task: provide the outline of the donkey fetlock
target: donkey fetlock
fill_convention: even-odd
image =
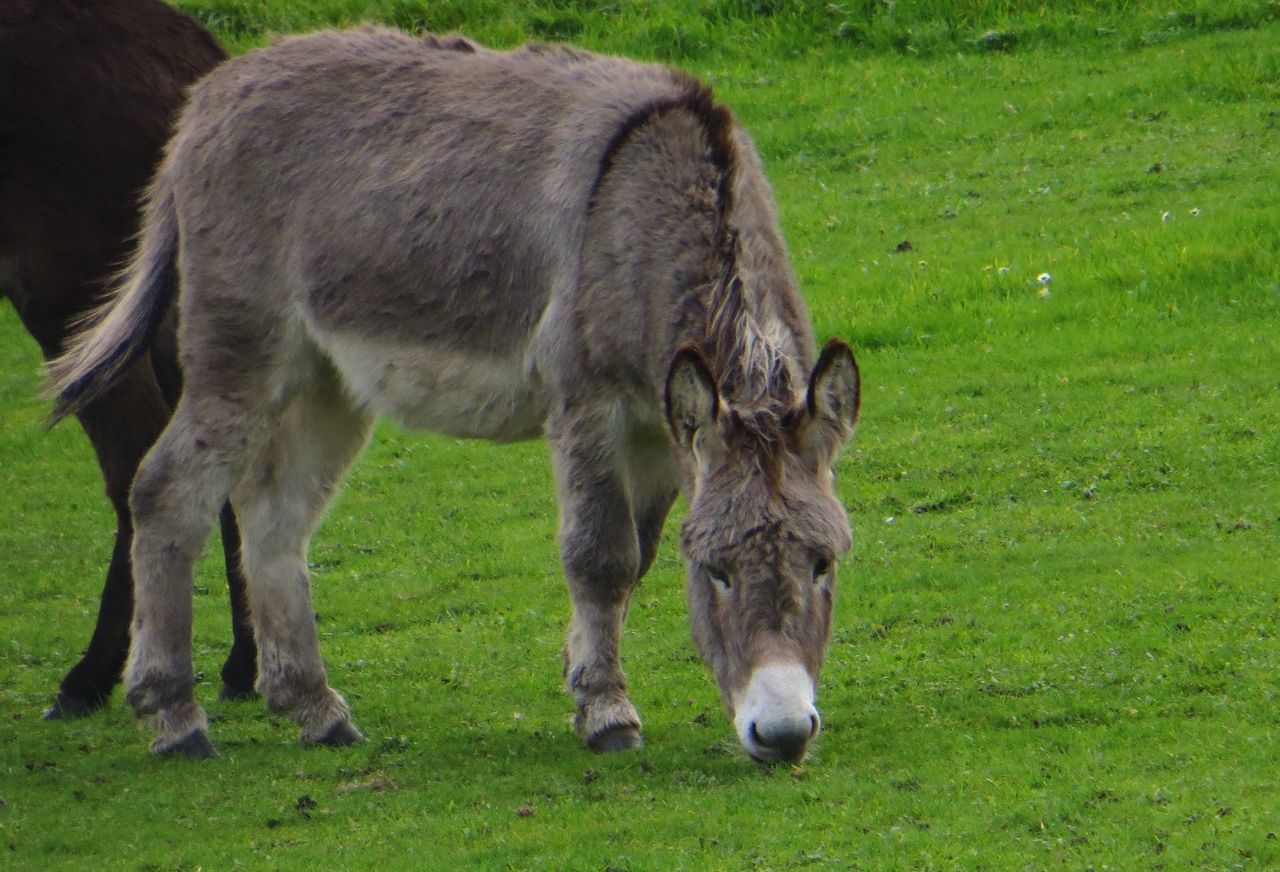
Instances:
[[[583,741],[594,751],[609,752],[634,749],[642,746],[641,723],[638,713],[626,694],[625,685],[620,673],[606,681],[601,681],[601,671],[578,667],[570,672],[568,684],[577,704],[574,722],[575,730]]]
[[[326,684],[322,675],[303,677],[298,671],[291,669],[263,669],[257,683],[257,690],[267,702],[270,713],[289,717],[301,727],[300,741],[304,744],[321,744],[333,746],[346,746],[363,740],[363,735],[350,721],[349,707],[342,695]]]
[[[247,655],[233,648],[221,671],[222,685],[219,695],[219,701],[240,701],[257,699],[258,694],[255,689],[256,653],[251,651]]]
[[[215,756],[216,752],[207,735],[208,721],[204,710],[193,700],[160,710],[153,721],[157,734],[150,747],[151,752],[160,756],[183,756],[195,759],[205,759]]]
[[[140,674],[132,669],[127,672],[125,680],[126,690],[125,698],[137,717],[143,717],[169,710],[175,710],[186,704],[192,704],[194,688],[194,677],[189,674],[178,676],[153,670]]]
[[[302,704],[289,713],[301,729],[300,742],[309,745],[326,745],[334,747],[343,747],[364,741],[364,736],[350,720],[350,710],[344,698],[332,688],[325,687],[324,692]]]

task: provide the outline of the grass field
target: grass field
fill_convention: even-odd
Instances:
[[[43,432],[38,353],[6,305],[0,318],[0,868],[224,869],[228,868],[721,869],[1263,869],[1280,867],[1280,78],[1280,4],[1110,3],[872,3],[558,3],[185,0],[236,51],[263,41],[266,33],[369,18],[464,32],[504,45],[534,36],[671,61],[707,79],[754,133],[775,187],[793,257],[821,336],[842,335],[856,346],[864,377],[863,423],[838,472],[857,542],[842,568],[836,627],[819,698],[825,730],[804,766],[763,769],[742,755],[689,639],[673,517],[660,559],[634,597],[623,654],[649,742],[639,753],[593,756],[574,737],[557,656],[569,608],[554,548],[555,509],[544,446],[465,443],[381,427],[313,545],[314,590],[327,666],[370,740],[350,750],[306,750],[256,703],[216,703],[216,673],[229,640],[225,586],[213,547],[197,581],[196,660],[221,757],[209,762],[152,759],[121,700],[87,720],[46,725],[38,717],[90,632],[113,528],[87,442],[73,425]]]

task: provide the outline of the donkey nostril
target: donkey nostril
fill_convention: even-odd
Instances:
[[[765,752],[765,756],[754,754],[759,759],[768,761],[781,760],[796,762],[803,758],[809,742],[817,732],[817,720],[810,717],[810,732],[806,736],[803,727],[795,729],[800,724],[793,724],[793,729],[767,733],[767,737],[760,732],[757,722],[752,722],[748,729],[748,735],[753,745],[762,752]]]

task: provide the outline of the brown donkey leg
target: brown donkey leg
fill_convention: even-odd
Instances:
[[[257,652],[250,618],[245,578],[241,560],[241,539],[235,515],[229,503],[222,508],[220,523],[231,609],[233,645],[221,670],[222,686],[219,698],[225,700],[247,700],[256,697],[255,687]]]
[[[80,414],[79,419],[95,451],[117,519],[115,544],[102,593],[95,628],[86,651],[62,680],[55,702],[43,715],[47,720],[85,716],[105,704],[115,684],[119,681],[129,645],[129,624],[133,608],[133,584],[130,552],[133,530],[128,504],[129,488],[139,462],[164,426],[170,411],[162,399],[147,360],[143,359],[111,390]]]

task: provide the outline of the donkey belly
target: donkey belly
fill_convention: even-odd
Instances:
[[[391,417],[406,428],[428,430],[462,438],[481,438],[499,441],[514,441],[541,437],[547,409],[544,391],[536,372],[526,362],[518,343],[511,356],[466,352],[437,346],[397,347],[371,340],[326,336],[321,343],[339,371],[354,401],[374,411]]]

